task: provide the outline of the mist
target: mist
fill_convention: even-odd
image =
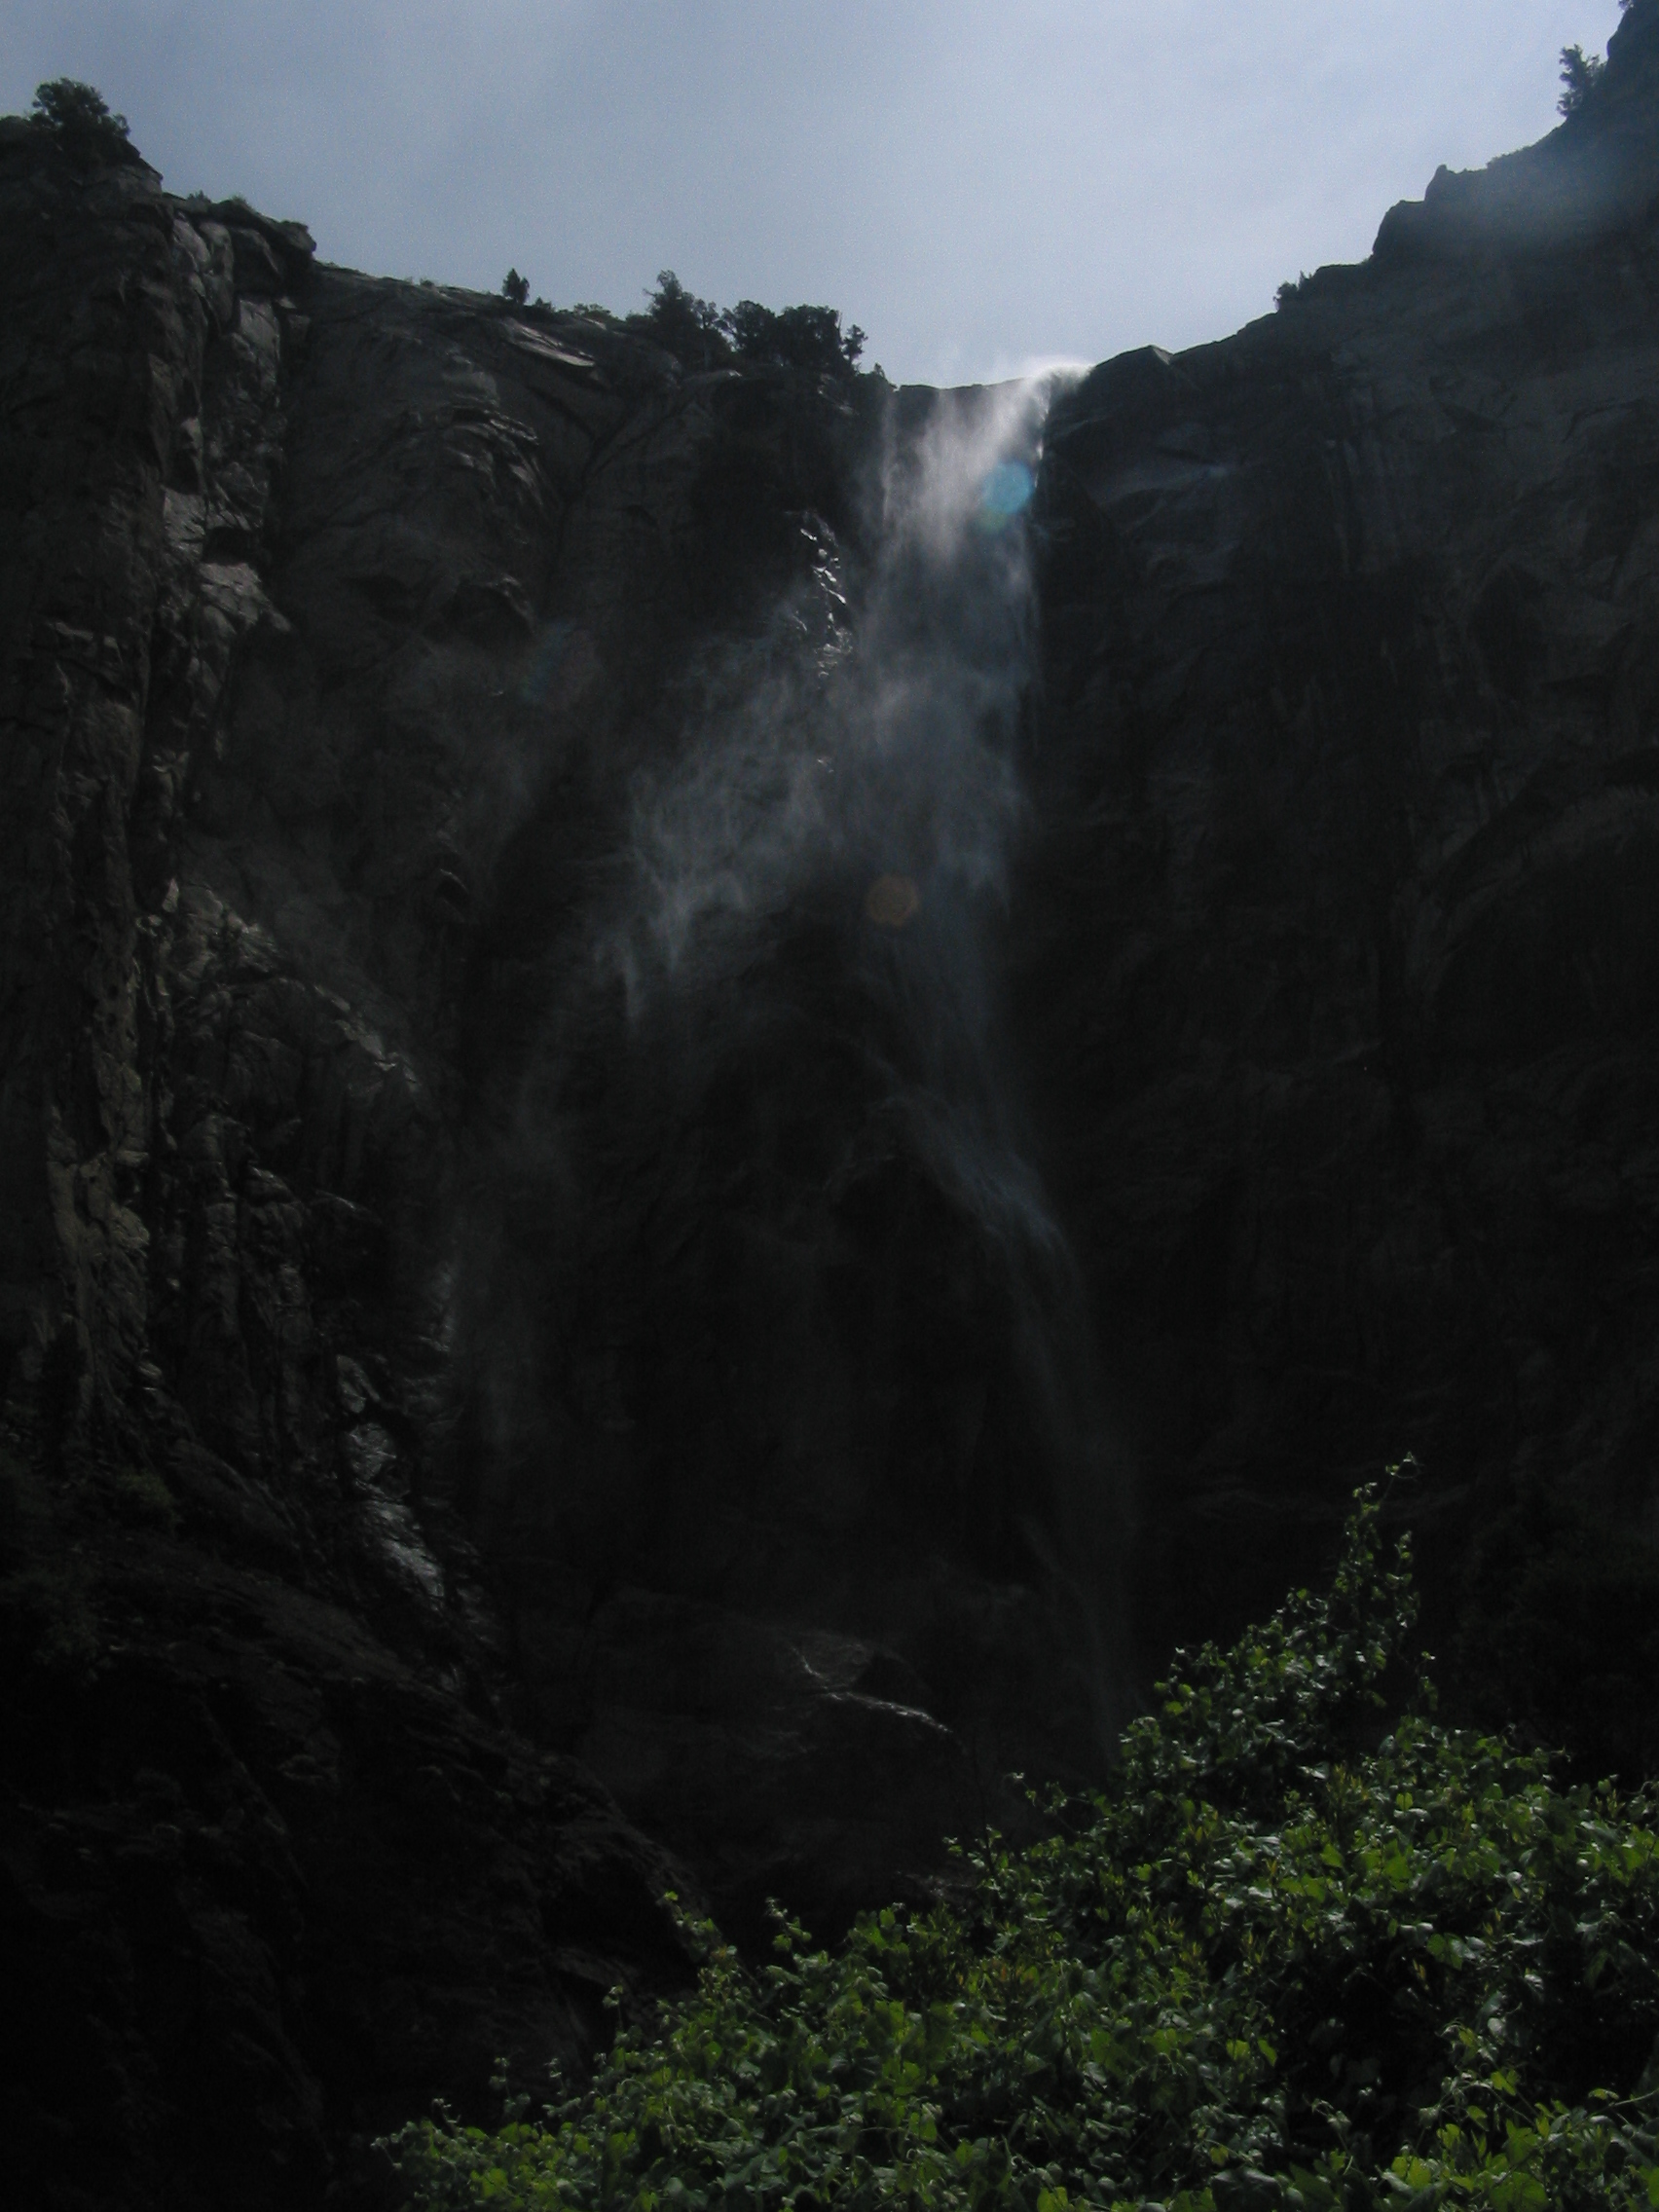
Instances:
[[[674,681],[616,814],[610,854],[544,985],[536,1040],[506,1128],[494,1131],[457,1238],[459,1294],[495,1508],[591,1592],[622,1572],[843,1635],[877,1638],[915,1657],[937,1634],[913,1585],[940,1545],[951,1559],[949,1605],[1034,1607],[1029,1631],[1067,1688],[1044,1722],[1067,1771],[1099,1773],[1131,1704],[1123,1573],[1132,1503],[1124,1457],[1102,1412],[1086,1293],[1038,1164],[1009,1030],[1003,978],[1010,875],[1024,819],[1022,769],[1036,637],[1030,511],[1048,405],[1063,377],[956,392],[869,392],[877,407],[847,513],[797,515],[796,576],[696,644]],[[987,1685],[987,1660],[935,1666],[987,1786],[1000,1788],[1012,1743]],[[812,1559],[810,1590],[778,1575],[778,1558]]]

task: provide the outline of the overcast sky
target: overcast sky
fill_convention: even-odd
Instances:
[[[1572,40],[1600,52],[1618,19],[1616,0],[0,0],[0,111],[27,108],[38,80],[65,74],[96,84],[173,190],[243,195],[270,213],[309,222],[324,258],[370,271],[495,288],[510,262],[553,302],[633,308],[665,266],[704,297],[833,304],[869,333],[867,354],[897,380],[970,382],[1048,359],[1092,360],[1149,340],[1174,349],[1221,335],[1270,308],[1278,281],[1326,261],[1363,258],[1390,203],[1419,195],[1438,163],[1474,166],[1553,128],[1559,47]]]

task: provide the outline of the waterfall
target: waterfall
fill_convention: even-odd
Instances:
[[[630,1026],[662,1085],[704,1095],[746,1038],[793,1022],[782,1051],[857,1062],[853,1097],[819,1166],[832,1202],[873,1175],[923,1174],[977,1235],[974,1265],[993,1280],[1002,1351],[1022,1408],[1002,1486],[1087,1702],[1097,1755],[1113,1746],[1124,1715],[1124,1481],[1098,1405],[1082,1283],[1025,1139],[997,990],[999,934],[1007,917],[1011,849],[1022,814],[1017,747],[1032,676],[1035,608],[1028,517],[1051,382],[1048,378],[973,391],[897,393],[870,482],[862,559],[809,516],[810,578],[743,647],[723,647],[689,683],[685,738],[671,766],[640,779],[633,798],[626,886],[596,931],[595,965],[622,984]],[[825,1357],[811,1346],[788,1354],[804,1377]],[[790,968],[791,947],[818,979],[809,989]],[[817,1480],[810,1438],[793,1463]]]

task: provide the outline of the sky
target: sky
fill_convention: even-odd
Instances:
[[[173,191],[243,196],[270,214],[308,222],[324,259],[379,273],[495,289],[510,263],[554,304],[635,309],[667,267],[701,297],[833,305],[869,335],[865,359],[900,382],[968,383],[1154,343],[1175,350],[1221,336],[1271,309],[1278,282],[1328,261],[1363,259],[1388,204],[1419,196],[1438,164],[1473,167],[1552,129],[1560,47],[1573,41],[1599,53],[1618,20],[1617,0],[0,0],[0,112],[26,110],[38,81],[68,75],[96,85]]]

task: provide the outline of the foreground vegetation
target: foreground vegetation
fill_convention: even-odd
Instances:
[[[780,1924],[772,1965],[754,1973],[709,1931],[700,1986],[647,2033],[622,2032],[591,2086],[533,2114],[519,2097],[497,2131],[463,2127],[448,2115],[407,2128],[386,2146],[420,2207],[1118,2207],[1220,2212],[1235,2207],[1651,2207],[1659,2204],[1653,2056],[1659,2025],[1659,1861],[1653,1797],[1556,1786],[1547,1757],[1437,1724],[1426,1683],[1384,1734],[1383,1700],[1402,1673],[1416,1611],[1405,1552],[1384,1556],[1375,1498],[1363,1493],[1328,1597],[1301,1596],[1229,1652],[1183,1658],[1155,1714],[1129,1729],[1110,1796],[1052,1807],[1052,1834],[1032,1849],[965,1854],[950,1902],[867,1916],[834,1955]]]

